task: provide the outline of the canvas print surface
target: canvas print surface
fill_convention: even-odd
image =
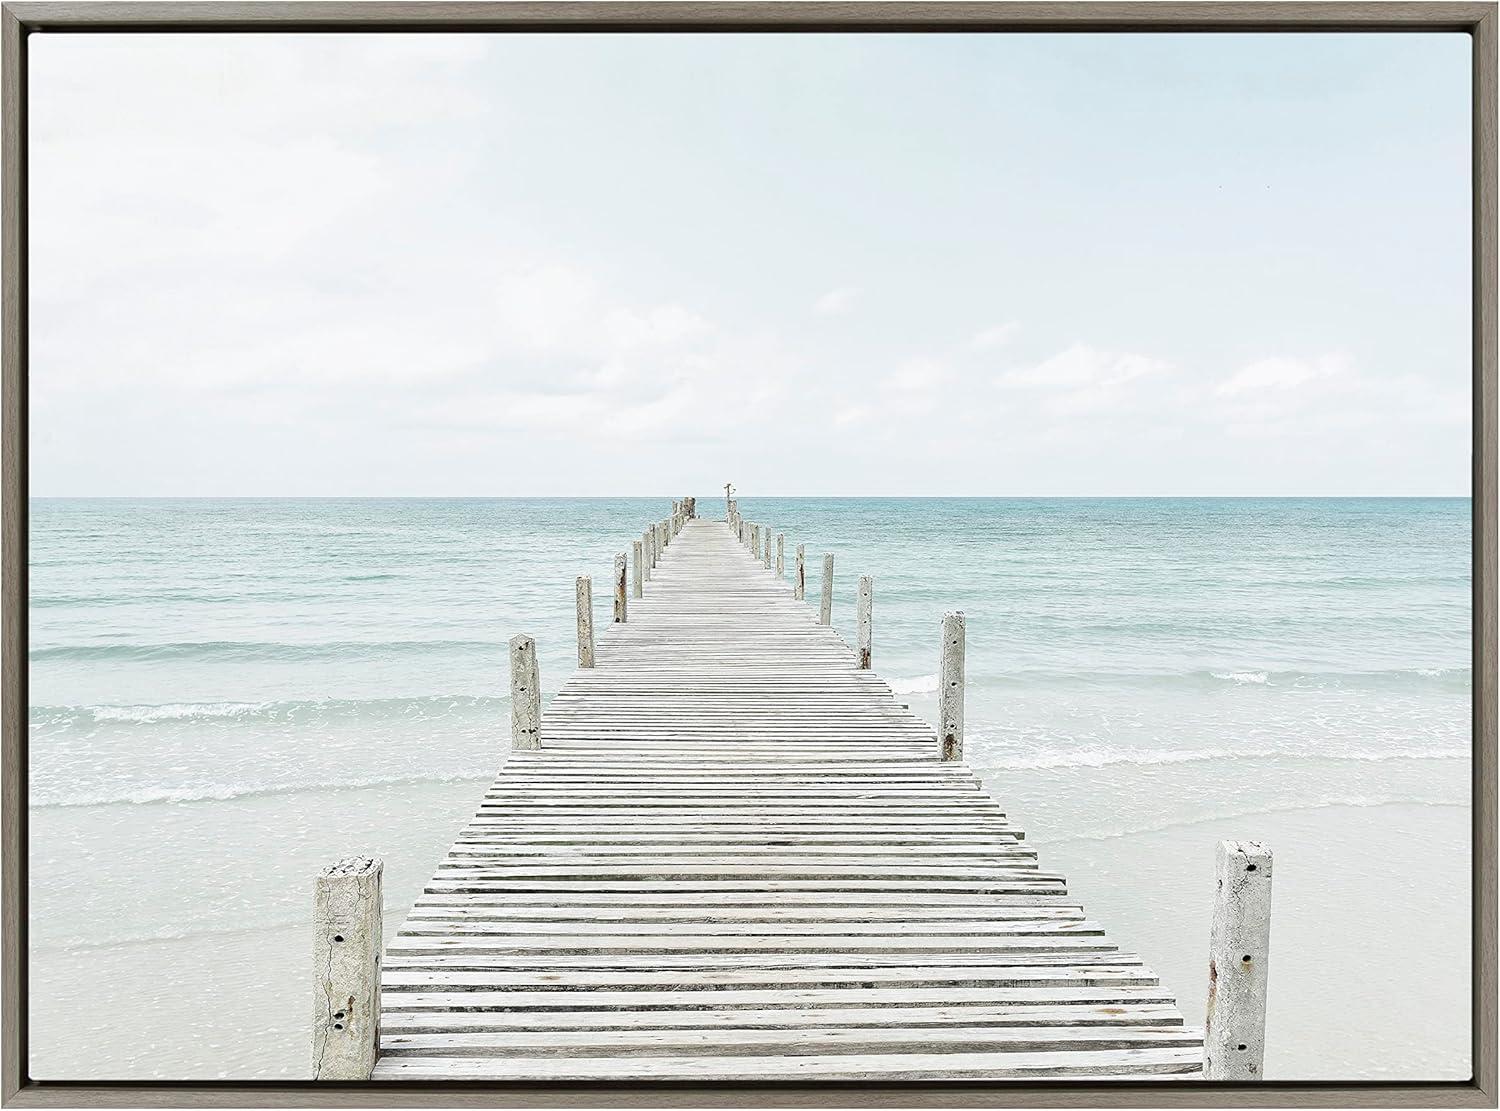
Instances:
[[[30,48],[29,1071],[39,1079],[1222,1079],[1452,1080],[1470,1076],[1471,669],[1469,45],[1463,34],[133,34],[34,36]]]

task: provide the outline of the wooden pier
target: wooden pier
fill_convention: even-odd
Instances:
[[[533,641],[521,635],[511,642],[512,753],[380,961],[378,861],[344,861],[319,879],[319,962],[348,938],[365,938],[365,956],[320,971],[315,1010],[315,1076],[385,1080],[838,1080],[1259,1078],[1271,859],[1257,844],[1221,845],[1210,1019],[1219,1049],[1205,1074],[1205,1033],[1185,1024],[1172,996],[1138,958],[1120,951],[1039,858],[963,761],[963,617],[952,613],[942,623],[939,733],[900,703],[876,671],[872,581],[858,580],[858,648],[847,645],[829,622],[833,561],[826,557],[818,602],[806,604],[803,545],[789,582],[781,538],[744,521],[731,501],[727,521],[697,520],[688,501],[634,542],[634,589],[627,594],[626,556],[614,561],[612,620],[596,634],[591,580],[579,578],[579,667],[542,711]],[[379,1013],[359,1014],[357,1000],[378,993]]]

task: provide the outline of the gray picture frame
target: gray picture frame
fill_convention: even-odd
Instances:
[[[41,1],[0,6],[3,71],[3,409],[0,413],[3,502],[3,715],[0,719],[0,773],[4,777],[0,861],[3,865],[3,1067],[0,1096],[14,1106],[838,1106],[1330,1106],[1496,1107],[1497,1092],[1496,872],[1496,548],[1497,211],[1496,207],[1497,7],[1494,3],[1161,2],[908,2],[904,0],[752,2],[390,2],[73,2]],[[276,1082],[37,1082],[27,1076],[27,386],[27,39],[33,33],[399,31],[540,32],[1016,32],[1461,32],[1472,38],[1472,570],[1473,766],[1472,1077],[1463,1083],[1269,1082],[1246,1085],[1195,1082],[785,1084],[749,1085],[649,1084],[419,1084]]]

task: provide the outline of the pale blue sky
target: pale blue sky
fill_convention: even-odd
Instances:
[[[730,478],[749,495],[1467,494],[1469,453],[1468,38],[1457,35],[1015,35],[977,36],[34,36],[31,41],[32,490],[35,495],[606,494],[709,492]]]

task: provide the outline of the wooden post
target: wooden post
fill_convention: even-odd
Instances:
[[[794,599],[799,600],[805,600],[805,579],[806,575],[805,562],[805,544],[797,544],[796,549],[796,560],[794,580]]]
[[[652,536],[651,531],[648,527],[642,534],[643,556],[643,570],[642,574],[643,582],[649,582],[651,578],[651,572],[654,565],[654,555],[652,549]]]
[[[954,761],[962,759],[964,734],[965,641],[965,618],[962,612],[945,613],[942,624],[942,640],[939,685],[939,721],[940,761]]]
[[[644,540],[636,540],[633,544],[633,555],[634,559],[633,570],[632,596],[636,598],[643,598],[644,568]]]
[[[775,568],[778,579],[784,579],[785,575],[784,543],[785,539],[784,534],[778,534],[776,546],[776,561]]]
[[[575,585],[578,652],[578,665],[582,668],[593,668],[595,651],[592,604],[591,576],[577,576]]]
[[[752,557],[758,560],[760,556],[761,527],[758,523],[751,526],[751,543],[750,548]]]
[[[312,1052],[312,1075],[315,1080],[369,1080],[377,1057],[380,1030],[379,993],[382,940],[382,860],[372,857],[353,857],[338,861],[323,870],[316,878],[314,896],[314,998]]]
[[[763,555],[763,560],[765,568],[769,570],[773,565],[773,556],[771,538],[771,533],[768,526],[764,534]]]
[[[819,623],[825,625],[831,625],[833,590],[833,570],[834,556],[829,553],[823,556],[823,574]]]
[[[1221,841],[1216,848],[1217,885],[1212,923],[1204,1055],[1204,1079],[1236,1081],[1263,1080],[1273,854],[1262,843],[1250,841]]]
[[[857,606],[857,653],[859,669],[870,669],[872,653],[872,625],[873,581],[870,576],[861,576],[858,583]]]
[[[512,745],[514,749],[536,750],[542,748],[539,732],[539,720],[541,711],[539,673],[534,639],[519,633],[510,642],[512,717]]]
[[[614,562],[614,600],[613,617],[615,623],[627,623],[627,557],[625,553],[617,553]]]

